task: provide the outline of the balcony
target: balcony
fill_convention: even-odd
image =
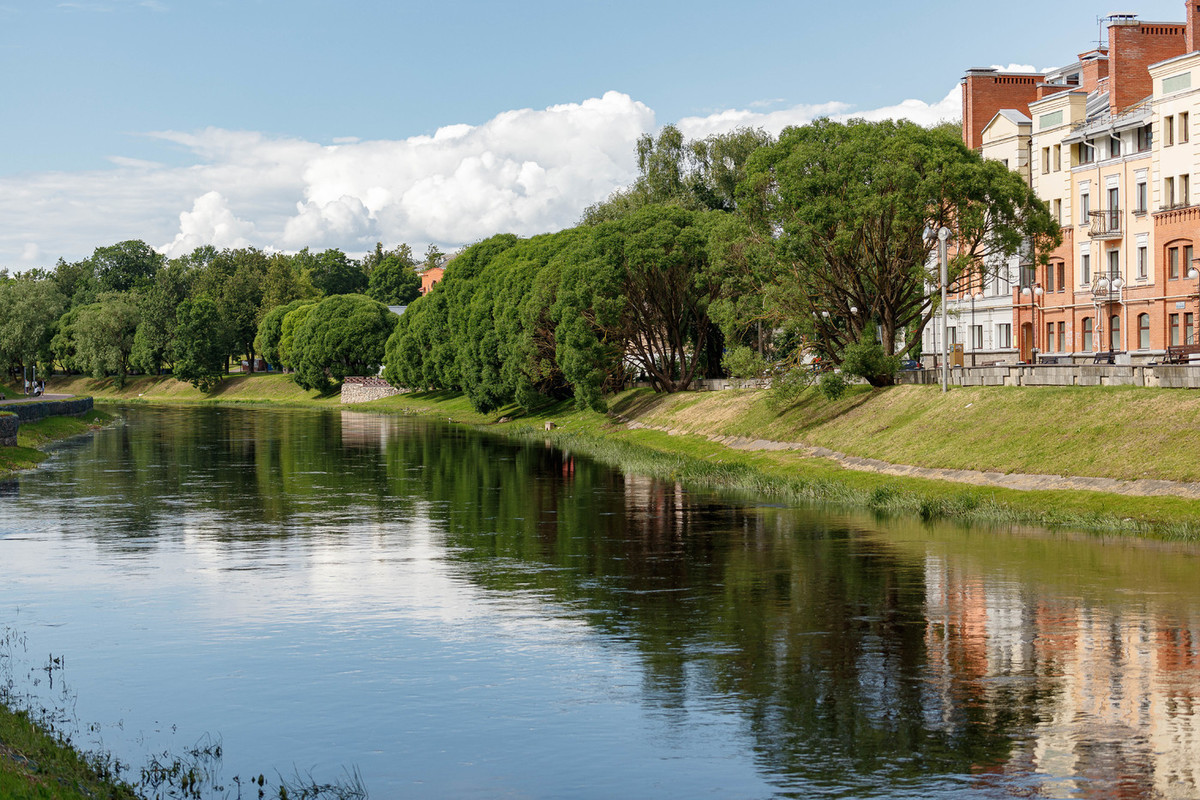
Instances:
[[[1090,224],[1089,236],[1093,239],[1102,240],[1114,240],[1122,238],[1123,234],[1122,227],[1122,212],[1118,210],[1103,210],[1089,212]]]

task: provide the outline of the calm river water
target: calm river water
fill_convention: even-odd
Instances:
[[[1200,797],[1200,551],[1192,548],[1023,532],[966,530],[724,498],[613,471],[539,444],[520,445],[428,421],[345,412],[135,408],[122,409],[124,424],[62,445],[44,467],[0,485],[0,662],[18,686],[79,723],[79,741],[105,747],[136,767],[153,753],[183,751],[206,737],[223,742],[225,774],[296,773],[331,781],[357,768],[374,798]]]

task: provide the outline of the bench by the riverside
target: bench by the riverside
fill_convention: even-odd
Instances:
[[[1114,365],[1117,352],[1113,351],[1107,351],[1103,352],[1097,352],[1094,357],[1093,364],[1105,364]]]
[[[1168,346],[1166,354],[1161,363],[1166,364],[1184,364],[1189,363],[1191,355],[1200,354],[1200,344],[1186,344],[1184,345],[1172,345]]]
[[[1060,363],[1061,357],[1057,356],[1042,356],[1038,358],[1037,363],[1042,364],[1056,365]]]

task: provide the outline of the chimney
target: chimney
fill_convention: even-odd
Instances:
[[[1195,0],[1185,0],[1186,14],[1186,19],[1185,50],[1190,53],[1200,49],[1200,3]]]

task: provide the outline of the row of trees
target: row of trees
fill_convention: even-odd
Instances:
[[[155,374],[169,369],[182,379],[210,389],[232,359],[245,357],[252,368],[261,347],[256,343],[261,321],[271,310],[297,302],[314,303],[324,298],[356,295],[378,307],[408,304],[420,294],[419,267],[441,265],[444,256],[432,246],[421,265],[407,244],[386,251],[381,244],[361,259],[352,259],[336,248],[315,253],[306,249],[294,254],[269,253],[253,248],[220,250],[206,246],[171,261],[136,239],[96,249],[89,258],[74,262],[61,261],[51,270],[34,269],[11,277],[0,270],[0,362],[15,372],[37,363],[41,370],[116,376],[121,383],[132,372]],[[279,364],[275,354],[267,360]]]
[[[89,259],[9,278],[0,273],[0,357],[20,368],[32,359],[60,370],[116,375],[167,370],[204,388],[212,387],[232,358],[257,355],[291,370],[303,386],[324,389],[347,374],[372,372],[384,357],[389,381],[408,387],[464,390],[478,410],[490,410],[514,401],[526,407],[571,395],[582,405],[603,408],[605,394],[639,375],[667,393],[685,388],[697,377],[793,370],[813,353],[879,383],[890,382],[899,356],[918,349],[922,331],[936,311],[936,278],[927,267],[934,244],[922,232],[945,225],[955,231],[950,288],[975,271],[995,269],[1020,250],[1043,255],[1059,243],[1059,226],[1020,175],[965,148],[955,126],[927,129],[905,122],[821,121],[773,136],[749,129],[689,142],[673,126],[638,141],[639,176],[633,185],[586,211],[578,227],[528,239],[502,233],[465,249],[433,292],[418,299],[417,261],[406,245],[354,260],[337,250],[286,254],[204,247],[170,262],[138,240],[97,249]],[[384,306],[412,303],[398,324]],[[424,264],[440,265],[442,255],[431,247]]]
[[[921,333],[936,311],[936,276],[928,269],[934,244],[923,232],[946,224],[955,231],[950,290],[970,274],[997,269],[1020,250],[1044,255],[1060,242],[1059,226],[1020,175],[965,148],[956,125],[929,129],[904,122],[821,122],[785,130],[777,140],[751,129],[688,143],[673,126],[638,143],[639,178],[634,185],[586,211],[579,227],[526,240],[501,234],[460,253],[439,288],[410,306],[387,345],[386,376],[395,384],[416,388],[461,389],[484,412],[514,401],[526,407],[572,395],[580,404],[602,409],[604,394],[639,373],[664,392],[686,388],[694,378],[738,370],[796,369],[804,356],[815,353],[834,365],[845,362],[873,383],[890,383],[900,356],[919,348]]]

